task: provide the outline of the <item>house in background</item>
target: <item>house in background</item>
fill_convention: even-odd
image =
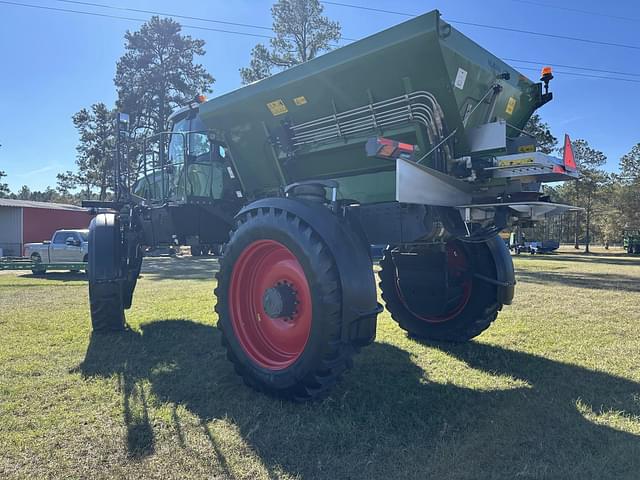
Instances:
[[[74,229],[87,228],[92,218],[86,209],[72,205],[22,200],[0,199],[0,256],[20,256],[23,252],[23,244],[33,242],[40,242],[51,239],[53,233],[59,229]]]

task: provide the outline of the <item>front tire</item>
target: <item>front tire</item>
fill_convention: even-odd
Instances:
[[[126,325],[125,320],[122,282],[118,280],[114,280],[109,282],[103,282],[99,283],[89,282],[89,293],[92,327],[95,332],[105,332],[124,331]]]
[[[441,341],[462,342],[470,340],[486,330],[495,319],[502,306],[498,299],[497,286],[477,277],[474,273],[489,279],[496,278],[496,270],[492,255],[484,244],[467,244],[454,240],[446,245],[446,277],[450,283],[448,288],[438,291],[438,272],[433,272],[433,266],[438,264],[431,249],[406,252],[387,248],[380,263],[379,283],[387,309],[400,327],[414,337]],[[445,274],[439,278],[445,279]]]
[[[354,347],[339,340],[342,324],[342,296],[337,266],[330,251],[318,234],[298,216],[277,208],[265,207],[243,213],[225,249],[218,275],[217,300],[216,311],[219,316],[218,327],[222,333],[222,341],[237,372],[249,386],[261,391],[294,400],[318,399],[326,396],[342,372],[351,366]]]
[[[88,273],[89,295],[92,329],[97,332],[121,331],[125,330],[124,299],[124,283],[121,277],[121,267],[123,251],[121,235],[118,217],[113,214],[99,214],[91,221],[89,236],[89,252]]]
[[[42,275],[46,273],[46,267],[45,267],[41,265],[42,261],[41,257],[38,253],[34,253],[30,256],[30,260],[35,264],[34,268],[31,269],[33,275],[38,275],[36,276]]]

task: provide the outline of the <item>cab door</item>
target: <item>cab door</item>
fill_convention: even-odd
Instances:
[[[81,262],[83,258],[82,247],[82,239],[80,235],[76,232],[69,232],[65,238],[65,262]]]
[[[78,234],[74,232],[64,231],[60,231],[55,234],[51,246],[51,263],[70,262],[77,262],[82,261],[81,240]]]
[[[50,262],[53,263],[66,262],[67,255],[67,250],[66,239],[70,232],[61,231],[55,232],[55,234],[50,245]]]

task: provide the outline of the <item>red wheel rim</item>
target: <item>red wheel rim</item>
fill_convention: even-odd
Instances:
[[[448,274],[450,279],[454,279],[460,282],[463,290],[459,300],[450,310],[441,315],[431,316],[419,314],[412,310],[402,293],[402,289],[399,282],[399,277],[397,267],[395,272],[396,286],[396,291],[401,302],[410,313],[421,320],[430,323],[442,323],[451,320],[460,314],[464,309],[470,300],[472,287],[472,281],[468,274],[469,268],[467,256],[463,249],[452,243],[447,243],[447,258]]]
[[[307,279],[302,267],[294,254],[285,245],[273,240],[259,240],[250,244],[241,254],[234,265],[230,285],[230,314],[233,330],[243,350],[257,365],[270,370],[280,370],[288,367],[298,359],[304,350],[311,330],[312,314],[312,305],[311,294]],[[287,311],[285,316],[270,316],[265,309],[265,296],[267,291],[282,287],[293,293],[288,296],[295,301],[295,312]]]

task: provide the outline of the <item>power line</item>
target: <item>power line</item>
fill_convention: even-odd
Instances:
[[[172,13],[161,12],[150,10],[139,9],[126,7],[121,7],[105,4],[90,2],[75,0],[53,0],[62,3],[73,4],[96,7],[121,11],[125,11],[170,17],[213,23],[259,29],[263,30],[274,31],[272,27],[221,20],[216,20],[209,18],[190,16]],[[355,41],[356,39],[341,36],[341,40],[351,41]]]
[[[144,19],[120,16],[113,15],[95,12],[90,12],[78,10],[68,9],[38,5],[27,4],[3,0],[0,0],[0,4],[24,7],[54,11],[68,13],[72,13],[98,17],[134,21],[143,23],[148,21]],[[253,33],[243,32],[207,27],[183,24],[182,27],[187,28],[233,34],[248,36],[262,38],[275,38],[271,36]]]
[[[0,0],[0,4],[33,8],[48,10],[66,13],[73,13],[113,19],[120,19],[145,23],[145,19],[106,14],[102,13],[52,7],[28,4],[4,0]],[[504,60],[530,64],[549,65],[581,70],[622,75],[636,76],[640,77],[640,74],[576,66],[549,63],[515,59],[509,59],[505,58]],[[207,31],[263,38],[275,38],[267,35],[206,27],[184,24],[183,27]],[[626,81],[637,82],[634,80],[614,77],[591,75],[575,72],[555,72],[557,73],[589,78],[593,78],[617,81]],[[102,7],[103,5],[95,3],[66,0],[66,3],[77,3],[87,5]],[[146,13],[171,16],[172,14],[163,13],[152,11],[145,11],[134,9],[126,9],[129,10],[134,10]],[[215,20],[195,17],[180,16],[178,17],[195,19],[206,21],[216,22]],[[529,67],[519,67],[517,68],[535,71],[536,69]],[[237,24],[234,22],[219,21],[230,24]],[[371,10],[369,7],[361,7],[364,9]],[[111,8],[111,6],[103,6],[106,8]],[[326,3],[338,3],[336,2],[323,2]],[[113,8],[119,9],[122,7],[114,7]],[[374,9],[373,10],[378,11],[381,9]]]
[[[546,62],[541,62],[518,59],[510,58],[503,58],[504,61],[513,62],[517,62],[529,64],[543,65],[547,65],[557,67],[566,68],[596,72],[603,73],[632,76],[636,77],[640,77],[640,73],[625,72],[587,67]]]
[[[321,0],[320,3],[331,5],[353,8],[370,11],[381,13],[385,13],[392,14],[409,17],[413,17],[418,14],[411,14],[403,12],[394,11],[375,8],[343,3],[342,2],[328,1]]]
[[[511,1],[519,3],[527,4],[549,8],[584,14],[596,16],[600,18],[610,18],[619,20],[623,20],[635,22],[640,22],[640,18],[628,17],[598,12],[593,11],[555,5],[539,2],[528,0],[511,0]]]
[[[640,83],[640,80],[631,79],[627,78],[613,77],[603,76],[587,74],[576,72],[557,71],[553,73],[564,75],[568,75],[589,78],[620,81],[635,83]],[[539,69],[534,68],[530,67],[520,66],[515,67],[519,70],[526,70],[539,72]]]
[[[212,23],[216,23],[228,25],[259,29],[272,31],[272,27],[234,22],[219,20],[215,20],[207,18],[159,12],[156,11],[116,6],[105,4],[74,0],[53,0],[62,3],[96,7],[114,10],[141,13],[186,19]]]
[[[129,11],[180,18],[187,19],[192,19],[205,22],[209,22],[267,30],[274,30],[270,27],[234,22],[223,20],[215,20],[208,18],[174,14],[174,13],[159,12],[151,10],[146,10],[124,7],[120,7],[92,2],[73,0],[54,0],[59,2],[104,8],[115,10]],[[604,73],[634,76],[640,77],[640,74],[585,67],[560,64],[554,64],[546,62],[535,62],[526,60],[510,59],[504,59],[508,61],[518,61],[522,63],[537,64],[546,64],[566,68]],[[368,7],[361,8],[378,12],[388,12],[390,11]],[[342,40],[355,41],[356,40],[342,36]],[[332,2],[328,1],[323,3],[338,4],[338,2]],[[529,0],[511,0],[526,2]]]
[[[520,29],[469,22],[454,20],[447,20],[447,22],[456,24],[472,26],[489,29],[513,32],[537,36],[567,40],[591,44],[629,49],[640,50],[640,46],[613,42],[608,42],[589,39],[578,37],[568,36],[556,34],[546,33]]]
[[[449,23],[464,25],[496,30],[506,31],[537,36],[560,39],[598,45],[629,49],[640,50],[640,46],[628,44],[601,41],[579,37],[568,36],[556,34],[539,32],[500,26],[477,23],[458,20],[446,20]],[[340,2],[321,0],[321,3],[381,13],[386,13],[400,15],[408,17],[416,16],[405,12],[385,10]]]

